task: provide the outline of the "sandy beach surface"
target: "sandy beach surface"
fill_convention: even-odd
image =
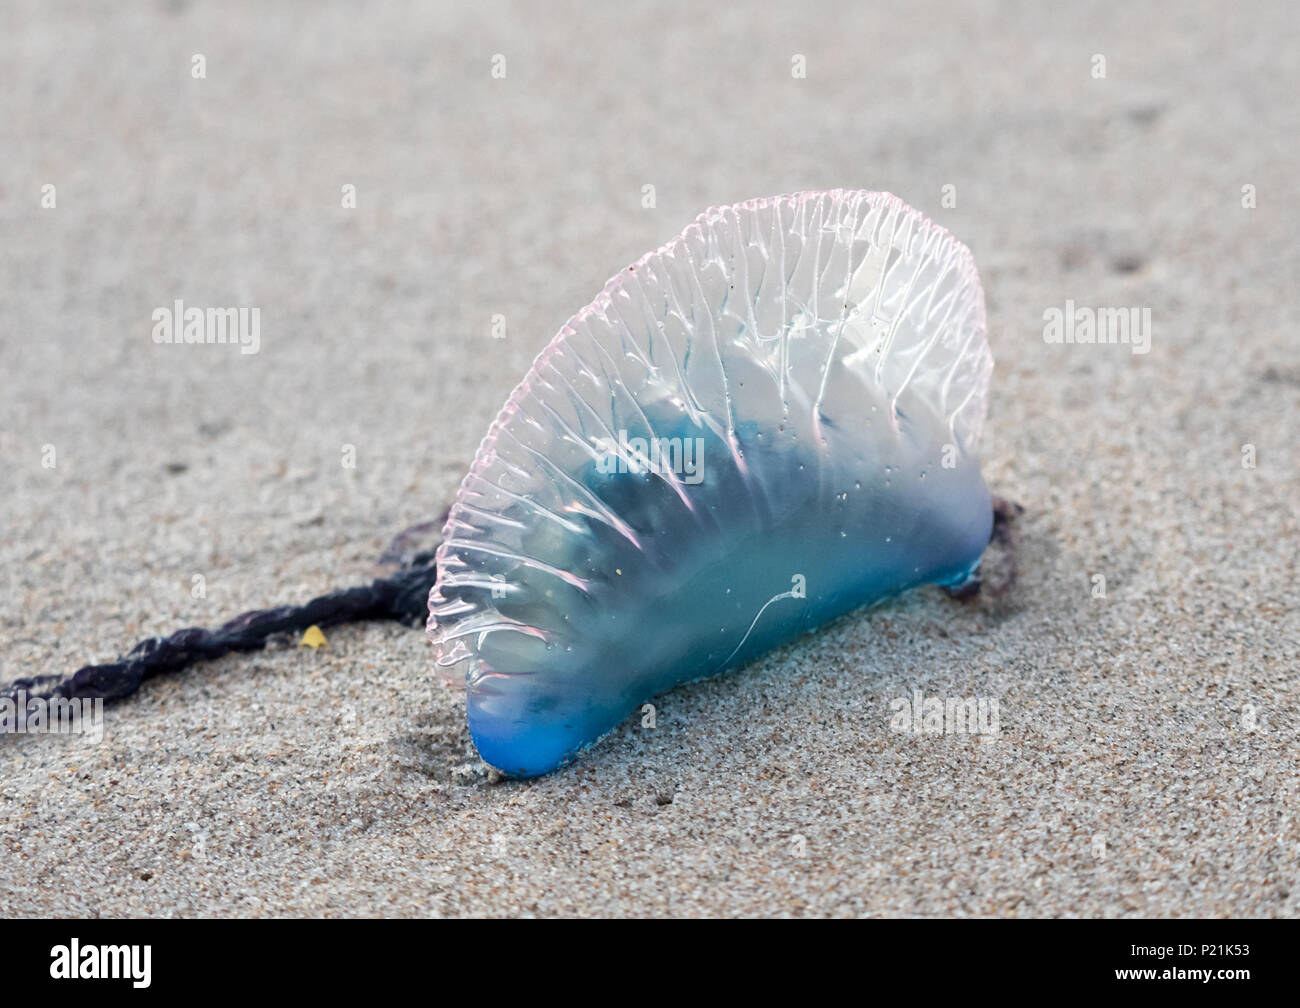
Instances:
[[[1300,911],[1298,523],[1300,18],[1291,3],[1104,3],[1052,13],[1037,4],[634,5],[204,3],[8,3],[0,15],[0,680],[54,673],[113,658],[142,638],[367,581],[393,535],[443,512],[503,400],[553,333],[617,271],[673,236],[706,206],[802,189],[887,189],[932,216],[972,247],[985,287],[996,370],[982,451],[988,485],[1026,508],[1015,527],[1020,577],[1008,594],[963,604],[927,587],[798,640],[742,671],[658,697],[653,729],[635,714],[575,764],[533,782],[498,781],[474,754],[462,694],[437,681],[423,631],[380,623],[329,630],[328,645],[226,657],[153,682],[107,711],[104,738],[15,735],[0,738],[0,914],[9,915],[629,915],[1294,916]],[[259,347],[156,345],[152,312],[176,302],[260,308]],[[1046,343],[1045,312],[1066,305],[1150,310],[1150,348]],[[921,696],[997,702],[997,734],[918,735],[892,729],[892,701]]]

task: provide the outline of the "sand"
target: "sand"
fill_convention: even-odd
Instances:
[[[391,536],[445,508],[496,411],[541,346],[617,270],[672,237],[705,206],[806,188],[888,189],[934,217],[972,246],[986,290],[996,371],[983,451],[986,481],[1027,509],[1016,524],[1020,579],[1005,596],[962,605],[930,587],[844,619],[738,672],[659,697],[653,729],[634,715],[576,764],[531,783],[501,782],[475,757],[461,695],[437,682],[423,633],[391,624],[335,628],[319,651],[290,646],[198,665],[108,709],[104,739],[13,735],[0,740],[0,911],[7,915],[627,915],[1296,916],[1300,620],[1296,604],[1300,341],[1296,341],[1298,20],[1291,4],[1135,4],[1127,0],[1054,14],[1029,4],[774,5],[762,14],[690,4],[663,6],[348,4],[7,4],[0,18],[0,259],[6,284],[0,308],[0,680],[110,660],[139,639],[369,579]],[[260,349],[155,344],[152,312],[174,303],[260,307]],[[1150,308],[1151,348],[1045,343],[1044,312],[1074,306]],[[921,735],[892,729],[893,702],[915,693],[997,702],[998,734]]]

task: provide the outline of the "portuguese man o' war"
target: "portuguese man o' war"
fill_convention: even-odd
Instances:
[[[427,624],[439,668],[466,671],[468,728],[483,760],[510,776],[529,777],[553,770],[606,733],[642,703],[673,686],[734,668],[853,609],[928,582],[957,590],[973,581],[993,523],[991,501],[976,454],[991,372],[982,289],[969,250],[919,212],[887,193],[834,190],[763,199],[707,210],[676,239],[621,272],[556,335],[512,393],[484,439],[447,518]]]

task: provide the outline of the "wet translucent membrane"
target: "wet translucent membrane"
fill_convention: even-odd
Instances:
[[[993,362],[986,341],[982,290],[969,251],[926,217],[886,193],[829,190],[708,209],[677,238],[612,278],[598,297],[565,325],[515,389],[483,441],[446,522],[428,627],[439,667],[465,666],[468,724],[482,758],[509,775],[532,776],[552,769],[608,731],[639,704],[676,684],[719,673],[855,608],[924,583],[958,585],[971,575],[989,538],[992,506],[975,455]]]

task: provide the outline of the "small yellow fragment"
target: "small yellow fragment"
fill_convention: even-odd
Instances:
[[[327,646],[327,639],[317,624],[307,628],[299,642],[299,647],[304,646],[316,649],[322,646]]]

